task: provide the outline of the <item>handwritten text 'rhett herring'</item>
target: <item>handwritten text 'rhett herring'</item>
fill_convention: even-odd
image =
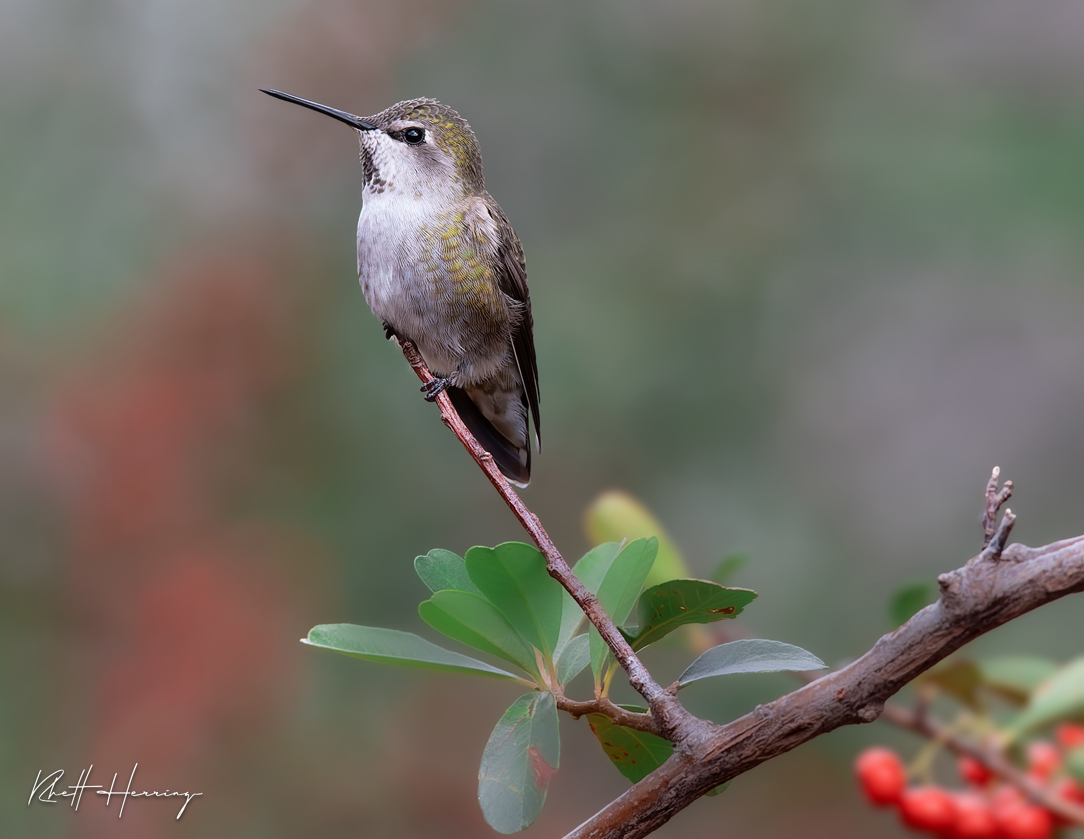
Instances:
[[[28,807],[36,799],[43,803],[57,803],[58,798],[70,798],[69,806],[78,810],[84,790],[95,789],[97,795],[106,796],[105,805],[109,806],[114,795],[120,797],[119,819],[123,815],[124,807],[128,797],[166,798],[183,796],[185,800],[177,814],[176,819],[180,819],[191,800],[203,793],[182,792],[133,791],[132,786],[138,763],[133,766],[126,790],[116,789],[117,772],[107,791],[102,784],[93,785],[89,783],[93,766],[81,771],[77,784],[68,786],[66,791],[57,789],[57,785],[63,777],[65,770],[56,770],[43,778],[40,769],[28,801]]]

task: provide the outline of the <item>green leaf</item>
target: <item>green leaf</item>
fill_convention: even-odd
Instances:
[[[573,637],[560,653],[556,662],[557,670],[557,678],[560,685],[565,686],[583,670],[590,661],[590,654],[589,637],[586,633]]]
[[[1001,656],[976,661],[960,658],[953,659],[939,665],[916,678],[916,684],[932,685],[973,709],[981,709],[983,705],[981,691],[990,691],[1018,707],[1026,705],[1038,685],[1053,676],[1059,668],[1057,663],[1047,659],[1030,656]]]
[[[672,755],[673,748],[670,742],[659,736],[618,725],[607,717],[600,714],[588,714],[587,717],[592,731],[599,741],[605,753],[624,777],[634,783],[645,777],[665,762]],[[630,705],[630,710],[642,710]]]
[[[692,579],[672,580],[644,591],[637,604],[639,626],[635,632],[625,634],[633,649],[638,650],[660,639],[681,625],[696,623],[707,623],[735,617],[758,595],[749,589],[727,588],[708,581]]]
[[[447,590],[480,593],[467,574],[465,561],[455,553],[442,549],[433,549],[423,556],[416,557],[414,564],[416,572],[425,585],[433,592]]]
[[[573,572],[588,591],[597,594],[599,587],[621,546],[616,541],[596,546],[586,553],[573,567]],[[570,641],[585,618],[584,613],[569,594],[562,587],[562,611],[561,626],[554,659],[560,657],[562,649]]]
[[[480,766],[478,796],[486,822],[499,833],[508,834],[523,830],[534,822],[544,803],[550,779],[558,769],[560,748],[557,712],[554,695],[547,691],[523,695],[513,703],[498,722],[485,748]]]
[[[638,539],[626,545],[613,561],[599,588],[598,594],[599,604],[618,626],[624,622],[635,603],[656,556],[658,543],[655,537]],[[597,684],[608,658],[612,653],[593,626],[590,631],[591,661]]]
[[[521,667],[532,675],[538,675],[537,661],[533,650],[499,610],[481,595],[462,591],[444,590],[435,593],[433,597],[419,605],[419,612],[423,620],[435,629],[449,637],[482,651],[495,655]]]
[[[673,752],[672,744],[659,736],[618,725],[612,719],[600,714],[588,714],[587,718],[591,728],[606,754],[625,778],[634,783],[638,782],[664,763]],[[731,782],[727,782],[704,794],[713,796],[725,791]],[[647,709],[642,706],[620,705],[627,710],[643,714]]]
[[[371,661],[415,668],[467,674],[530,684],[525,679],[463,655],[441,648],[414,634],[391,629],[341,624],[316,626],[310,632],[304,643]]]
[[[923,580],[903,586],[896,590],[890,601],[889,608],[889,619],[893,627],[901,626],[919,611],[936,599],[933,588],[928,581]]]
[[[517,542],[507,542],[492,548],[472,547],[465,556],[466,568],[471,580],[491,603],[496,606],[529,644],[539,649],[551,661],[560,630],[562,607],[562,586],[547,573],[544,556],[533,546]]]
[[[1065,752],[1064,763],[1064,767],[1069,774],[1076,780],[1078,784],[1084,784],[1084,746],[1078,746],[1069,749]]]
[[[618,624],[623,623],[634,606],[657,554],[658,543],[655,537],[645,539],[638,539],[626,545],[612,562],[598,590],[599,601],[605,611]]]
[[[957,699],[970,708],[978,709],[982,705],[978,692],[983,683],[982,673],[975,663],[966,659],[954,659],[937,666],[916,678],[916,684],[932,685]]]
[[[1056,722],[1075,719],[1084,716],[1084,656],[1068,663],[1035,689],[1027,706],[1009,729],[1009,739],[1014,740],[1027,733],[1044,728]]]
[[[744,553],[732,553],[723,558],[716,566],[709,576],[710,580],[722,584],[749,563],[749,556]]]
[[[608,665],[616,660],[611,650],[593,625],[588,632],[590,660],[596,688],[596,695],[606,695],[598,693],[603,685],[605,671]]]
[[[1001,656],[980,660],[976,665],[981,683],[1001,696],[1019,706],[1026,705],[1032,694],[1040,684],[1053,677],[1059,668],[1059,664],[1053,660],[1032,656]]]
[[[771,640],[747,639],[730,642],[714,647],[703,654],[692,663],[678,679],[679,687],[683,687],[695,681],[710,677],[739,673],[787,671],[804,671],[822,669],[827,667],[820,659],[799,647]]]
[[[585,516],[585,524],[589,540],[593,543],[611,541],[622,542],[655,536],[658,542],[658,555],[647,581],[650,586],[670,579],[690,577],[690,569],[680,552],[659,521],[643,504],[629,494],[619,491],[608,491],[599,496],[589,508]]]

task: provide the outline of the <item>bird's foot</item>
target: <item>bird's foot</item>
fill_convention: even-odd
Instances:
[[[454,386],[456,382],[454,373],[452,376],[444,377],[436,377],[424,384],[420,389],[425,395],[424,397],[426,401],[431,402],[435,401],[439,394],[443,392],[450,386]]]
[[[389,340],[398,340],[398,336],[394,328],[386,321],[382,321],[382,325],[385,331],[386,339]]]

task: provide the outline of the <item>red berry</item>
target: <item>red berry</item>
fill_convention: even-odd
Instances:
[[[1084,805],[1084,788],[1074,778],[1066,777],[1059,780],[1055,785],[1053,791],[1056,796],[1067,803],[1078,806]],[[1071,822],[1057,815],[1054,816],[1055,821],[1060,824],[1070,824]]]
[[[1013,809],[1028,801],[1020,789],[1007,783],[996,788],[990,800],[990,808],[996,820],[1000,820],[1001,815],[1004,811]]]
[[[1045,782],[1057,771],[1061,764],[1062,758],[1059,749],[1048,741],[1036,741],[1029,744],[1026,751],[1028,766],[1028,774],[1040,782]]]
[[[1084,745],[1084,725],[1065,723],[1058,726],[1055,731],[1055,736],[1058,744],[1062,749],[1067,750]]]
[[[999,832],[998,826],[987,800],[977,793],[963,793],[955,795],[956,814],[954,824],[945,839],[997,839]]]
[[[1024,801],[1013,805],[1008,805],[997,811],[997,822],[1003,839],[1051,839],[1054,828],[1054,820],[1051,814],[1042,807]]]
[[[972,757],[966,755],[959,758],[957,764],[957,768],[961,778],[966,782],[975,786],[984,786],[992,780],[993,775],[987,767]]]
[[[870,802],[876,806],[887,806],[898,801],[906,786],[906,771],[898,756],[891,750],[884,748],[870,748],[861,753],[856,761],[855,770],[864,793]]]
[[[1073,778],[1067,777],[1059,781],[1055,787],[1055,793],[1067,801],[1080,805],[1084,805],[1084,787],[1077,781]]]
[[[947,791],[935,786],[908,788],[899,800],[899,810],[902,821],[911,827],[932,832],[945,832],[953,827],[956,819],[956,805],[954,799]]]

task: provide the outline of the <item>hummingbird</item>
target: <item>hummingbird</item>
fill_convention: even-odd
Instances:
[[[430,402],[445,390],[460,417],[511,483],[525,487],[530,481],[532,439],[540,452],[538,373],[533,338],[533,323],[522,245],[503,211],[485,188],[480,150],[472,129],[456,111],[430,98],[401,101],[371,116],[362,117],[272,89],[260,89],[268,95],[323,113],[357,130],[364,183],[357,233],[357,268],[363,295],[375,315],[382,321],[388,337],[413,341],[435,378],[421,388]],[[533,418],[534,434],[530,434],[529,417]]]

